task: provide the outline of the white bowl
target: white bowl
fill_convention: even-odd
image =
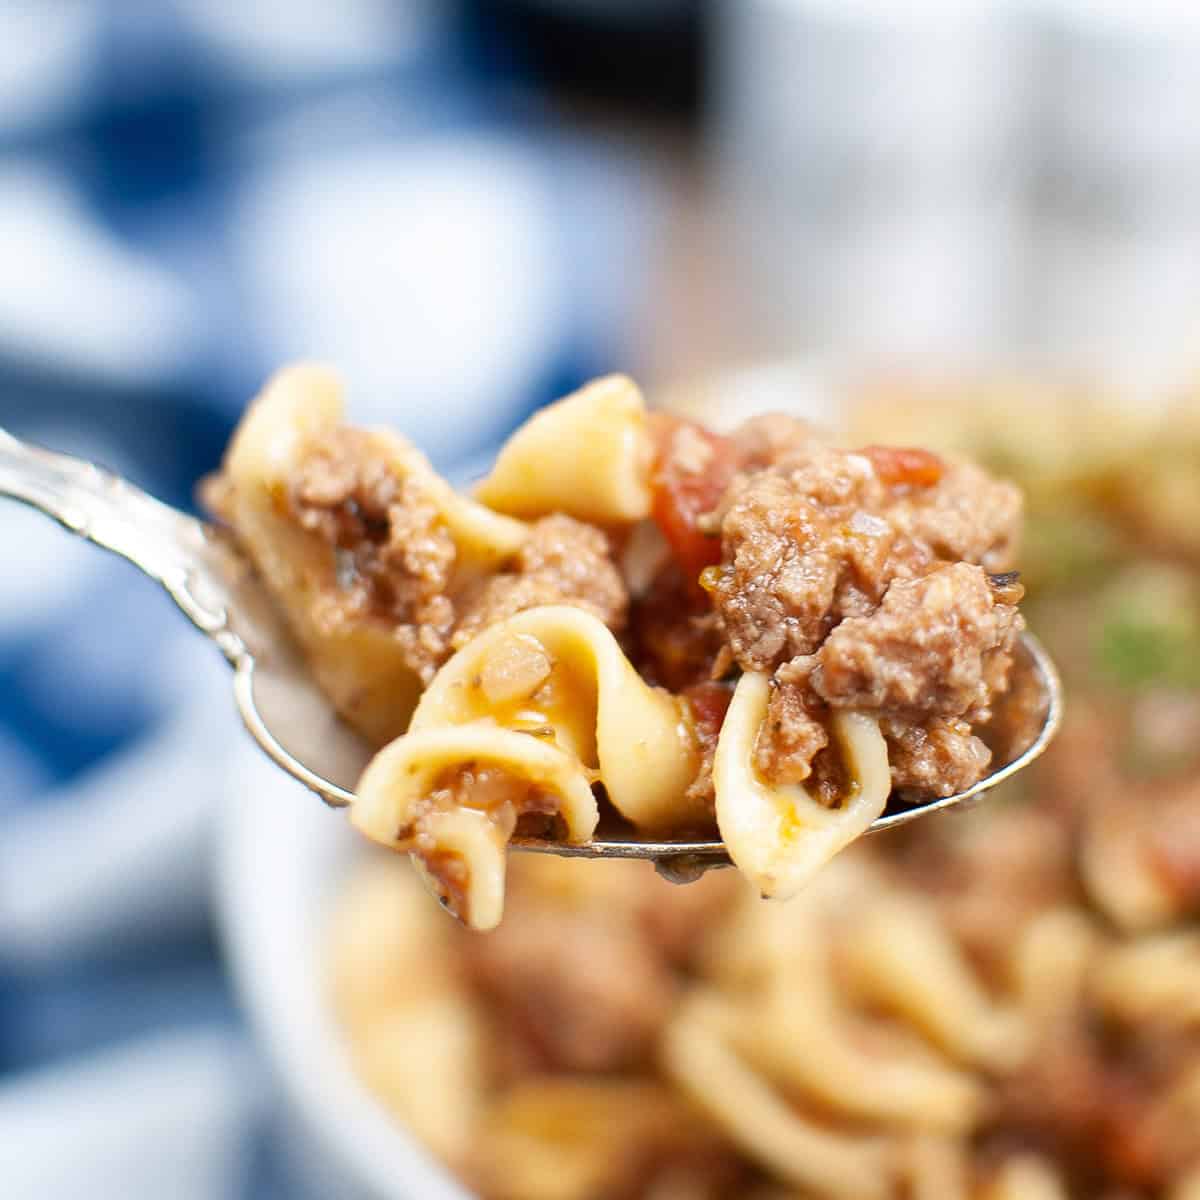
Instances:
[[[271,764],[248,740],[230,756],[232,774],[218,828],[216,855],[216,894],[226,954],[242,1004],[286,1104],[289,1193],[343,1200],[466,1200],[468,1195],[373,1096],[353,1072],[341,1032],[328,1005],[325,968],[328,913],[362,839],[350,829],[343,814],[331,810]]]

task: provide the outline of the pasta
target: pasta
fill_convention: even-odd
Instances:
[[[970,1076],[924,1051],[918,1040],[870,1038],[870,1049],[859,1038],[864,1026],[839,1005],[831,961],[825,952],[819,915],[805,908],[784,916],[761,914],[780,926],[758,953],[774,959],[773,968],[745,992],[737,1008],[710,1006],[716,1014],[724,1012],[723,1034],[755,1067],[794,1089],[815,1097],[828,1110],[852,1120],[879,1120],[922,1130],[963,1131],[977,1119],[982,1092]]]
[[[527,518],[558,512],[603,525],[632,523],[650,515],[649,469],[653,454],[642,397],[633,381],[616,374],[594,381],[582,390],[534,415],[504,446],[491,473],[475,488],[478,500],[499,512]]]
[[[984,1191],[984,1200],[1069,1200],[1068,1194],[1058,1174],[1051,1165],[1039,1157],[1032,1155],[1014,1156],[1004,1163]]]
[[[519,614],[479,635],[444,666],[422,697],[406,735],[378,755],[362,779],[351,817],[357,827],[376,841],[415,847],[412,853],[455,913],[476,929],[494,928],[502,913],[504,846],[524,814],[558,817],[567,841],[580,842],[592,836],[599,816],[591,785],[600,782],[617,811],[643,829],[665,830],[681,822],[678,801],[696,767],[679,702],[644,684],[603,623],[581,610],[550,605]],[[448,808],[428,804],[448,778],[468,768],[503,771],[508,783],[500,803],[486,813],[447,794]]]
[[[663,1050],[665,1069],[750,1157],[766,1165],[781,1180],[828,1196],[856,1200],[882,1200],[886,1195],[882,1143],[832,1133],[802,1119],[727,1047],[724,1030],[728,1023],[701,996],[695,997],[665,1035]]]
[[[1132,945],[1111,949],[1096,965],[1093,985],[1099,1007],[1115,1019],[1130,1023],[1152,1022],[1167,1028],[1200,1028],[1200,934],[1176,932],[1147,937]]]
[[[754,768],[754,748],[768,711],[769,681],[764,674],[750,672],[739,679],[718,739],[713,768],[717,823],[733,862],[750,878],[765,897],[788,898],[809,880],[815,869],[864,832],[883,811],[891,790],[887,750],[876,720],[866,714],[842,711],[833,719],[834,731],[852,775],[845,804],[835,809],[821,804],[799,784],[769,787]]]
[[[897,1173],[907,1185],[913,1200],[966,1200],[970,1192],[968,1159],[960,1143],[947,1138],[927,1135],[917,1135],[898,1149]]]
[[[1018,1015],[994,1007],[937,918],[935,909],[915,898],[898,898],[894,904],[871,911],[853,929],[846,952],[849,980],[856,994],[883,1009],[900,1014],[954,1059],[986,1069],[1002,1070],[1024,1056],[1024,1032]]]
[[[340,1013],[361,1034],[351,1043],[355,1067],[380,1096],[438,1154],[450,1160],[460,1160],[470,1147],[483,1096],[482,1054],[485,1024],[466,997],[457,994],[453,951],[439,935],[440,917],[424,903],[413,903],[421,888],[410,874],[395,871],[392,862],[378,862],[355,878],[344,901],[356,918],[344,925],[334,947],[332,977],[336,983],[334,1001]]]
[[[689,1106],[664,1086],[642,1081],[594,1078],[583,1081],[541,1080],[523,1082],[506,1091],[481,1131],[488,1153],[474,1171],[483,1190],[504,1200],[566,1200],[583,1195],[620,1195],[626,1193],[632,1165],[624,1151],[633,1139],[650,1144],[672,1164],[664,1195],[670,1196],[670,1189],[702,1186],[707,1165],[701,1132],[696,1129]]]
[[[1019,1006],[1027,1022],[1050,1024],[1067,1016],[1078,1007],[1086,989],[1088,977],[1103,942],[1094,922],[1087,915],[1070,906],[1052,907],[1031,920],[1016,946],[1012,967],[1013,983]]]
[[[456,494],[400,436],[344,426],[338,382],[321,367],[295,367],[277,374],[245,416],[208,498],[262,572],[337,709],[378,751],[359,783],[351,821],[371,839],[413,855],[424,878],[449,910],[476,929],[493,928],[503,913],[506,848],[516,834],[588,842],[604,817],[646,835],[723,838],[733,861],[764,896],[787,898],[873,823],[891,800],[908,805],[961,792],[981,779],[1006,736],[994,709],[1009,688],[1022,590],[1010,573],[1021,506],[1017,491],[973,467],[910,448],[835,449],[791,417],[756,419],[723,436],[683,419],[648,414],[635,384],[621,375],[598,380],[537,414],[512,436],[472,498]]]
[[[1200,1049],[1186,985],[1193,939],[1155,935],[1108,950],[1082,909],[1068,905],[1037,910],[1027,919],[994,910],[989,935],[997,969],[984,971],[960,948],[957,901],[931,900],[924,887],[873,848],[857,847],[787,905],[766,905],[732,876],[712,875],[690,889],[672,889],[641,864],[598,864],[527,857],[513,863],[510,948],[494,966],[508,969],[506,988],[528,992],[527,1007],[498,1006],[476,966],[485,940],[441,924],[439,944],[457,955],[461,970],[443,978],[449,1011],[475,1012],[492,1030],[464,1074],[473,1138],[447,1159],[489,1199],[580,1200],[595,1196],[680,1196],[688,1200],[724,1200],[757,1193],[845,1200],[928,1197],[932,1200],[1025,1200],[1098,1194],[1076,1186],[1098,1172],[1151,1184],[1135,1194],[1172,1200],[1192,1185],[1181,1169],[1200,1160]],[[549,1051],[537,1027],[571,1019],[568,996],[603,1012],[621,990],[600,948],[602,930],[624,939],[631,953],[665,955],[679,970],[675,1002],[660,1009],[653,1046],[630,1059],[623,1043],[610,1041],[588,1070],[568,1065],[577,1042]],[[1132,1076],[1079,1075],[1089,1053],[1079,1031],[1098,1019],[1114,1020],[1134,1038],[1174,1047],[1166,1083],[1128,1108]],[[352,894],[339,915],[334,937],[362,941],[369,931],[383,954],[397,939],[373,932],[381,916],[395,924],[412,919],[390,908],[363,915]],[[339,996],[371,987],[373,957],[334,969]],[[373,1018],[362,1004],[341,1010],[359,1054],[369,1054]],[[1086,1137],[1111,1103],[1109,1135],[1078,1157],[1060,1139]],[[1043,995],[1032,972],[1058,949],[1069,959]],[[511,948],[530,938],[532,959],[551,971],[524,979]],[[390,971],[419,975],[417,944],[388,960]],[[705,1147],[705,1168],[680,1180],[678,1155],[699,1155]],[[998,818],[1012,830],[1035,831],[1017,809]],[[951,870],[964,847],[952,836],[940,848]],[[599,975],[580,993],[576,975],[592,958]],[[919,1000],[894,966],[906,958]],[[916,938],[902,936],[908,919],[921,927]],[[1005,1153],[977,1152],[994,1138]],[[557,962],[567,944],[581,956]]]
[[[1123,814],[1114,808],[1107,815],[1107,819],[1091,822],[1082,833],[1081,870],[1093,896],[1112,920],[1127,929],[1146,929],[1161,925],[1170,918],[1176,902],[1169,883],[1149,862],[1136,836],[1138,819],[1137,813]]]

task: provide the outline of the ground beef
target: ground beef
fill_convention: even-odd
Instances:
[[[450,654],[487,626],[536,605],[564,603],[587,609],[616,630],[624,626],[628,597],[603,531],[559,514],[534,522],[528,539],[504,570],[483,580],[459,579],[457,545],[443,521],[441,503],[432,495],[423,471],[404,473],[368,432],[342,428],[308,451],[295,475],[286,501],[300,526],[323,539],[333,550],[331,581],[316,618],[329,626],[368,618],[390,624],[412,670],[426,683]]]
[[[895,790],[943,797],[965,789],[979,779],[992,759],[989,749],[972,731],[972,723],[989,719],[993,694],[1004,685],[1021,619],[1013,603],[1000,599],[981,568],[960,563],[939,567],[918,579],[893,581],[879,607],[870,616],[847,618],[831,632],[815,654],[797,656],[774,672],[767,718],[756,746],[756,767],[766,779],[779,784],[802,783],[823,766],[818,758],[830,744],[826,724],[831,707],[857,708],[881,712]]]
[[[973,734],[971,725],[961,718],[935,717],[913,722],[885,716],[880,723],[887,742],[893,789],[904,795],[945,797],[964,791],[982,778],[991,760],[991,752],[983,741]]]
[[[866,459],[818,446],[805,455],[803,465],[773,468],[739,477],[728,491],[720,524],[723,550],[722,563],[711,580],[712,594],[734,656],[743,670],[768,671],[793,657],[814,652],[842,614],[869,612],[880,596],[864,595],[857,581],[879,580],[895,539],[888,524],[872,513],[883,504],[883,490]]]
[[[814,440],[805,426],[774,421],[743,432],[743,453],[770,464],[737,475],[709,521],[722,533],[722,561],[704,575],[731,654],[739,667],[773,676],[768,716],[756,747],[756,767],[773,784],[809,783],[819,793],[834,793],[838,770],[826,727],[831,708],[855,708],[882,714],[897,791],[948,796],[978,781],[990,761],[990,752],[971,727],[990,720],[993,698],[1005,689],[1022,620],[1017,611],[1020,585],[994,584],[985,571],[1007,567],[1014,553],[1020,512],[1020,493],[969,465],[948,463],[924,451],[873,446],[856,453],[835,449]]]
[[[559,513],[537,520],[510,569],[488,579],[463,605],[460,618],[450,643],[457,649],[482,630],[519,612],[541,605],[564,604],[587,610],[617,631],[625,625],[628,597],[623,580],[612,559],[608,537],[597,528]]]
[[[342,428],[310,450],[295,474],[287,501],[298,523],[333,547],[335,587],[330,590],[318,618],[331,625],[370,617],[393,625],[414,671],[427,683],[447,653],[455,614],[449,591],[457,555],[453,539],[441,520],[440,510],[417,473],[401,476],[366,432]]]
[[[670,559],[656,574],[645,591],[630,602],[628,650],[641,675],[650,683],[680,692],[709,680],[725,644],[718,617],[704,592],[688,579],[675,561]]]
[[[691,732],[699,752],[697,772],[684,795],[691,809],[708,812],[715,820],[715,789],[713,781],[713,767],[718,738],[732,695],[732,686],[714,681],[707,681],[690,686],[683,691]]]
[[[942,566],[914,580],[897,579],[890,584],[878,609],[868,617],[849,617],[832,631],[819,650],[811,676],[812,691],[833,706],[883,710],[898,716],[964,717],[969,721],[986,721],[997,681],[1005,679],[1011,664],[1015,637],[1024,624],[1014,604],[999,602],[982,568],[961,562]]]
[[[1104,1185],[1122,1184],[1140,1195],[1161,1193],[1162,1188],[1196,1161],[1195,1110],[1186,1104],[1171,1105],[1170,1093],[1195,1051],[1188,1038],[1156,1031],[1156,1040],[1124,1044],[1103,1029],[1085,1006],[1082,1021],[1064,1022],[1045,1035],[1018,1073],[1000,1084],[993,1122],[1003,1130],[997,1138],[1037,1147],[1058,1161],[1081,1195],[1098,1195]]]
[[[756,768],[763,777],[778,784],[798,784],[810,779],[816,755],[830,744],[825,723],[814,714],[821,711],[822,706],[811,694],[809,680],[815,660],[815,656],[800,656],[781,667],[775,674],[765,722],[756,743]]]
[[[743,670],[768,671],[795,657],[815,652],[832,629],[846,618],[871,615],[893,580],[923,575],[939,562],[966,560],[996,571],[1006,567],[1015,545],[1020,508],[1019,492],[968,465],[945,464],[932,484],[888,483],[871,457],[809,442],[772,468],[741,475],[730,487],[718,512],[723,548],[722,562],[712,579],[712,593],[734,655]]]
[[[913,489],[891,497],[885,517],[897,531],[904,555],[916,549],[918,559],[927,553],[938,560],[977,563],[990,572],[1005,572],[1013,566],[1018,548],[1023,505],[1020,489],[1010,483],[996,479],[970,462],[947,462],[938,482],[933,487]]]

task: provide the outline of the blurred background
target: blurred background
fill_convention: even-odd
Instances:
[[[624,369],[654,387],[785,354],[877,364],[1048,364],[1105,376],[1168,382],[1194,367],[1200,323],[1200,8],[1167,0],[1038,0],[961,4],[875,0],[278,0],[252,5],[225,0],[0,0],[0,423],[29,438],[104,462],[176,504],[191,505],[195,480],[213,468],[242,407],[274,365],[301,356],[331,360],[348,379],[353,417],[398,426],[453,475],[469,472],[525,414],[600,371]],[[228,981],[212,914],[210,848],[217,805],[230,792],[235,731],[223,668],[149,583],[12,504],[0,505],[0,817],[0,1177],[6,1198],[297,1196],[276,1089]]]

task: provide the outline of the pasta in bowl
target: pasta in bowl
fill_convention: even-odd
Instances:
[[[539,413],[514,434],[472,496],[456,494],[417,450],[392,433],[344,426],[337,381],[321,367],[292,367],[274,378],[246,415],[207,497],[258,566],[335,707],[380,750],[360,780],[350,819],[372,839],[410,853],[441,902],[475,929],[493,928],[503,913],[505,847],[517,836],[587,844],[602,821],[662,837],[721,837],[735,863],[764,896],[794,895],[823,863],[866,830],[888,804],[917,805],[970,791],[998,754],[1031,741],[1030,720],[1011,703],[1022,589],[1013,568],[1022,506],[1018,490],[966,462],[917,449],[874,445],[840,450],[798,419],[773,414],[721,435],[685,418],[648,412],[631,380],[608,376]]]
[[[330,914],[328,992],[356,1069],[399,1121],[418,1131],[474,1193],[492,1200],[811,1200],[1194,1200],[1200,1189],[1200,561],[1190,535],[1200,508],[1157,503],[1140,485],[1161,463],[1181,481],[1161,491],[1180,496],[1200,464],[1200,436],[1176,419],[1122,436],[1110,453],[1092,442],[1121,412],[1071,409],[1072,442],[1031,442],[1023,460],[993,433],[1012,424],[1014,398],[963,406],[964,387],[926,408],[905,391],[862,418],[866,429],[902,440],[942,438],[986,461],[1005,462],[1031,500],[1031,524],[1040,531],[1027,602],[1066,676],[1073,698],[1061,738],[986,811],[924,821],[853,844],[787,904],[765,904],[732,872],[712,873],[688,889],[667,887],[643,864],[593,864],[520,856],[513,861],[506,921],[484,937],[436,920],[412,875],[366,854]],[[380,1053],[418,1040],[415,1008],[435,970],[460,1057],[441,1061],[433,1079],[459,1081],[430,1137],[429,1080],[405,1052]],[[380,952],[380,927],[407,931],[403,953]],[[1058,561],[1070,552],[1077,569],[1063,573]]]

